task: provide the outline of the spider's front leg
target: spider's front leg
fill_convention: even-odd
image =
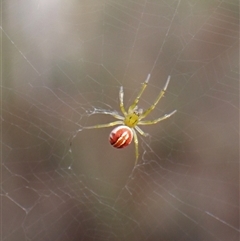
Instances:
[[[127,114],[127,113],[124,106],[123,100],[124,94],[123,88],[121,85],[119,93],[120,106],[120,109],[124,116],[128,115]]]
[[[152,106],[145,111],[143,113],[140,118],[140,120],[145,118],[156,106],[160,100],[164,95],[167,89],[168,85],[170,81],[170,76],[168,76],[168,78],[164,87],[159,94]]]
[[[150,78],[150,74],[148,74],[147,78],[143,84],[141,89],[139,93],[133,103],[129,108],[128,113],[134,112],[133,111],[137,105],[141,96],[143,93],[148,84],[148,82]]]

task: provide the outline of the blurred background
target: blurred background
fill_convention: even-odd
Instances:
[[[10,0],[2,2],[1,38],[2,44],[1,119],[1,146],[2,150],[1,181],[1,241],[77,241],[81,240],[172,241],[239,241],[239,1],[233,0],[222,1],[208,0],[166,1],[68,0],[45,0],[25,1]],[[177,109],[177,113],[167,120],[151,126],[141,126],[149,137],[139,137],[139,162],[134,168],[135,156],[134,144],[120,150],[111,147],[107,139],[112,128],[82,130],[87,126],[111,122],[115,119],[106,113],[120,113],[118,95],[120,86],[124,87],[124,103],[127,108],[133,101],[149,72],[151,76],[148,86],[139,103],[140,108],[146,109],[152,104],[166,82],[167,76],[172,77],[165,96],[149,116],[149,121]]]

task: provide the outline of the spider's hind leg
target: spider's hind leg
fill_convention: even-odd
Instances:
[[[138,138],[135,130],[133,128],[133,132],[135,147],[135,155],[136,157],[134,166],[135,164],[135,167],[138,162],[139,153],[138,148]]]
[[[150,135],[149,134],[144,132],[140,127],[136,126],[135,127],[135,128],[141,135],[146,137]]]
[[[111,127],[116,125],[120,125],[123,124],[123,121],[115,121],[113,122],[109,122],[111,123],[97,125],[85,127],[82,129],[91,129],[100,128]]]

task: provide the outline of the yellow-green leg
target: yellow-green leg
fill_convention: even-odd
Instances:
[[[138,125],[150,125],[155,124],[170,117],[171,116],[175,113],[176,113],[177,110],[174,110],[174,111],[168,114],[165,114],[164,116],[157,119],[153,120],[142,121],[138,122]]]
[[[139,93],[133,103],[129,108],[128,113],[132,113],[135,108],[136,107],[138,103],[140,98],[144,91],[147,86],[148,82],[150,78],[150,74],[148,74],[147,78],[143,84],[141,89]]]
[[[164,92],[165,94],[167,88],[170,81],[170,77],[169,75],[166,83],[164,87],[161,91],[159,95],[152,106],[150,106],[150,108],[143,112],[144,113],[140,116],[140,120],[145,118],[156,106],[160,100],[164,95]]]
[[[123,121],[115,121],[107,124],[103,124],[92,126],[82,128],[84,129],[93,129],[98,128],[111,127],[116,125],[120,125],[123,124]]]

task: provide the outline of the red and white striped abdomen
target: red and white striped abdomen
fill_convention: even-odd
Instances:
[[[110,134],[109,138],[110,144],[114,146],[116,148],[123,148],[129,145],[131,142],[133,138],[133,133],[132,129],[127,126],[123,125],[121,126],[117,126],[119,127],[114,128]]]

